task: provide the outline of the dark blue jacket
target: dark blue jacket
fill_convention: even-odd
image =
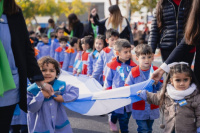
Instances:
[[[185,5],[185,0],[181,0],[180,4],[178,8],[177,17],[176,16],[176,10],[174,5],[172,2],[172,0],[166,0],[166,1],[163,7],[163,17],[162,21],[163,21],[161,33],[157,25],[157,21],[156,14],[154,17],[152,21],[151,30],[149,39],[148,44],[152,47],[154,54],[157,47],[158,47],[162,49],[166,49],[171,50],[175,48],[180,42],[182,39],[184,35],[184,31],[185,19],[185,14],[184,12],[186,8],[184,7]]]

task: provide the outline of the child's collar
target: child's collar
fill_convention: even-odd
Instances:
[[[131,59],[130,59],[128,60],[123,64],[125,64],[130,65]],[[117,62],[121,63],[122,65],[123,62],[119,60],[119,56],[117,56]]]

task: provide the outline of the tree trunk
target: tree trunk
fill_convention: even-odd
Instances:
[[[119,3],[119,0],[116,0],[116,5],[120,4]]]
[[[112,4],[111,0],[109,0],[110,7]]]

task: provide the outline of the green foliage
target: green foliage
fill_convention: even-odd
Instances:
[[[78,15],[83,14],[85,13],[87,8],[87,4],[84,3],[80,0],[73,0],[72,3],[68,3],[63,0],[15,0],[22,9],[24,16],[26,19],[27,23],[28,23],[33,19],[35,19],[35,16],[51,16],[51,17],[55,16],[59,16],[63,13],[68,16],[70,13],[74,13]]]

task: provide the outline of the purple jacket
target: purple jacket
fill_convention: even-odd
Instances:
[[[116,58],[111,61],[113,62],[108,63],[106,67],[105,66],[104,76],[105,74],[104,88],[108,89],[106,90],[112,89],[116,89],[120,87],[123,87],[125,83],[125,81],[132,67],[136,66],[136,65],[131,59],[124,63],[123,63],[117,58]],[[124,114],[124,107],[120,108],[116,110],[115,111],[115,112],[120,114]],[[125,105],[126,111],[127,112],[131,112],[131,105],[127,105],[126,107]]]
[[[27,96],[28,114],[27,118],[28,120],[28,128],[30,133],[34,133],[37,132],[41,133],[45,132],[52,133],[72,133],[72,129],[71,129],[69,121],[63,105],[63,104],[56,101],[53,98],[45,99],[42,93],[39,89],[35,83],[28,88]],[[54,84],[53,85],[54,91],[60,90],[62,96],[64,100],[64,102],[71,102],[77,99],[79,94],[79,89],[75,87],[70,85],[66,85],[64,81],[55,80]],[[61,87],[65,87],[61,90],[60,89]]]
[[[148,104],[147,101],[143,101],[143,100],[132,104],[132,115],[133,119],[140,120],[149,120],[147,119],[153,120],[159,118],[159,110],[158,106]],[[146,71],[142,71],[139,67],[138,65],[137,67],[133,68],[129,74],[126,81],[126,85],[131,85],[139,83],[145,81],[149,79],[150,70]],[[154,84],[153,91],[155,93],[160,89],[162,85],[162,81],[155,85]],[[153,66],[154,70],[155,70],[158,68]]]
[[[93,71],[92,77],[93,77],[98,80],[99,76],[103,74],[103,71],[107,63],[108,63],[113,59],[111,58],[115,57],[113,50],[108,47],[105,48],[101,51],[98,59],[96,63],[96,65]]]
[[[50,56],[50,46],[51,48],[50,44],[45,44],[42,42],[37,45],[37,49],[39,50],[39,54],[38,54],[37,58],[40,58],[46,56]]]
[[[50,50],[50,55],[53,59],[55,55],[55,51],[60,45],[58,39],[54,39],[54,41],[51,45]]]
[[[73,67],[77,53],[77,51],[71,48],[69,48],[65,51],[64,56],[63,66],[62,69],[66,71],[73,72]]]

